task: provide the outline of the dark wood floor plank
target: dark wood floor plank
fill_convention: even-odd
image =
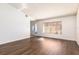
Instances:
[[[13,42],[1,45],[0,46],[0,55],[79,55],[79,47],[75,41],[71,41],[59,39],[55,39],[42,37],[31,37],[33,38],[28,39],[30,38],[26,39],[25,39]]]

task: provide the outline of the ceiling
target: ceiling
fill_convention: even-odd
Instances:
[[[76,4],[72,3],[62,3],[64,4],[60,3],[55,4],[57,3],[24,3],[26,4],[20,3],[10,3],[10,5],[18,9],[19,10],[23,11],[25,14],[30,16],[31,18],[32,16],[32,20],[42,19],[52,17],[56,17],[66,15],[73,15],[77,13],[78,5],[79,4],[74,3]]]

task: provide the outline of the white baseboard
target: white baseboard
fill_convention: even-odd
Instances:
[[[30,36],[25,36],[27,37],[23,37],[21,38],[20,36],[20,38],[8,41],[0,42],[0,45],[12,42],[24,39],[30,38]]]

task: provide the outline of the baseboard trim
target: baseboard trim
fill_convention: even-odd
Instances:
[[[1,45],[3,45],[15,42],[27,39],[30,39],[32,37],[28,37],[26,38],[25,38],[17,40],[5,42],[0,44]]]
[[[42,37],[52,39],[54,39],[59,40],[57,39],[61,40],[70,41],[76,41],[74,40],[69,40],[67,39],[55,38],[43,36],[36,36],[38,37]]]

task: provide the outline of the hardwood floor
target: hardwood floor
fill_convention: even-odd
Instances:
[[[70,41],[58,39],[54,39],[39,37],[33,37],[31,38],[22,40],[14,42],[9,43],[2,45],[0,45],[0,55],[79,55],[79,47],[75,41]]]

